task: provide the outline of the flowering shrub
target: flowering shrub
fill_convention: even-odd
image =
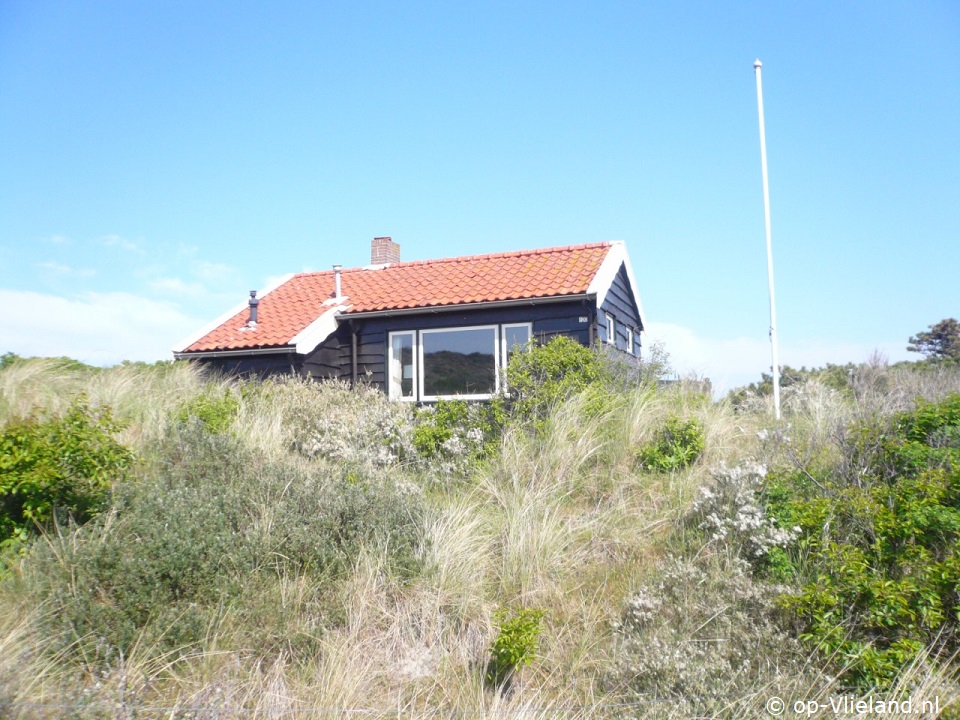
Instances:
[[[712,470],[713,485],[701,487],[698,496],[691,509],[691,518],[700,530],[704,531],[709,542],[724,543],[732,547],[743,557],[755,565],[760,565],[776,550],[785,548],[795,541],[801,531],[799,527],[780,528],[775,519],[767,515],[762,503],[761,497],[766,470],[762,465],[748,464],[731,467],[722,464]]]
[[[780,589],[755,581],[748,563],[740,559],[699,553],[695,560],[671,556],[657,568],[655,581],[639,588],[628,598],[614,627],[618,639],[617,670],[612,680],[615,685],[625,688],[629,699],[640,701],[654,697],[682,710],[683,716],[699,716],[731,707],[745,689],[772,681],[803,660],[797,645],[780,624],[776,604]]]
[[[346,382],[332,381],[319,382],[292,378],[270,380],[266,385],[267,389],[281,395],[283,417],[293,449],[308,457],[320,457],[343,464],[371,467],[385,467],[412,456],[414,452],[412,433],[412,408],[406,403],[391,402],[381,391],[366,384],[353,389]]]

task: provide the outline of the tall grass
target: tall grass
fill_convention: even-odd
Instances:
[[[595,386],[556,405],[535,433],[527,426],[507,425],[497,453],[454,482],[438,483],[413,448],[410,407],[389,403],[379,392],[288,380],[247,385],[205,375],[186,363],[156,368],[128,366],[96,371],[33,360],[0,370],[0,424],[24,415],[57,416],[82,392],[94,406],[109,405],[127,425],[123,440],[145,457],[140,479],[117,497],[147,493],[162,509],[167,486],[192,489],[211,502],[193,509],[217,522],[222,557],[198,554],[212,578],[228,578],[238,590],[198,609],[188,597],[169,620],[170,636],[144,626],[123,652],[103,663],[98,636],[75,637],[72,644],[52,635],[53,585],[65,578],[72,598],[105,596],[109,588],[85,586],[75,556],[95,556],[93,544],[122,531],[129,554],[165,536],[130,527],[131,506],[120,506],[87,529],[61,528],[24,556],[10,558],[0,580],[0,717],[27,718],[401,718],[469,717],[492,718],[764,717],[766,697],[825,701],[845,688],[818,668],[824,660],[788,640],[776,645],[774,587],[761,586],[737,558],[705,536],[689,518],[702,488],[716,484],[716,468],[746,462],[803,464],[835,458],[845,423],[909,407],[918,396],[937,398],[960,389],[960,372],[943,370],[917,374],[876,364],[859,369],[847,393],[810,383],[784,392],[784,422],[776,426],[765,397],[740,405],[711,401],[694,385],[641,383],[611,393]],[[379,523],[415,517],[420,544],[408,546],[399,565],[380,534],[358,539],[332,572],[317,571],[312,561],[293,562],[314,534],[300,532],[321,510],[339,513],[327,529],[345,528],[371,506]],[[483,681],[500,609],[535,608],[544,612],[538,656],[501,692]],[[238,401],[221,437],[208,440],[229,456],[208,474],[192,440],[172,454],[170,443],[193,432],[183,409],[200,396],[219,397],[226,391]],[[704,450],[691,465],[670,471],[646,470],[636,458],[670,418],[696,421],[703,430]],[[905,671],[894,691],[939,698],[941,708],[959,701],[955,664],[923,656]],[[381,487],[387,505],[324,505],[316,499],[333,486],[347,493]],[[189,644],[173,648],[166,642],[189,617],[202,619]],[[729,664],[729,647],[742,653],[751,641],[756,657],[742,667]],[[186,511],[173,531],[200,527]],[[249,551],[253,570],[236,573]]]

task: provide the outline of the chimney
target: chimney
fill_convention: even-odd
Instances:
[[[341,275],[342,265],[336,263],[333,267],[335,279],[335,298],[339,300],[342,296]]]
[[[257,290],[250,290],[250,298],[248,302],[250,315],[248,324],[254,327],[257,323],[258,315],[258,306],[260,301],[256,298]]]
[[[372,242],[371,251],[371,264],[377,265],[400,262],[400,247],[398,243],[393,242],[391,237],[375,237]]]

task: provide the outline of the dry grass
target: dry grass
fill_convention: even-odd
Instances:
[[[318,577],[279,573],[257,601],[284,610],[290,636],[310,636],[310,651],[282,646],[269,650],[244,645],[243,613],[227,607],[200,646],[181,654],[165,654],[143,643],[107,671],[71,656],[48,653],[38,620],[43,611],[28,600],[38,595],[14,566],[0,589],[0,717],[36,720],[51,718],[318,718],[397,717],[552,718],[691,717],[690,707],[652,702],[627,705],[614,677],[617,648],[613,626],[632,591],[656,575],[666,555],[684,542],[676,532],[713,465],[753,458],[771,462],[795,454],[831,453],[837,429],[853,418],[905,408],[919,395],[935,399],[960,388],[960,372],[904,373],[877,365],[855,377],[853,398],[812,383],[784,394],[784,424],[775,429],[765,399],[744,410],[710,401],[683,383],[661,389],[643,385],[594,411],[597,398],[585,393],[556,408],[540,438],[515,429],[504,434],[500,455],[463,482],[433,488],[424,526],[423,572],[406,582],[393,577],[373,547],[336,586],[317,588]],[[163,369],[120,367],[93,373],[35,361],[0,372],[0,421],[34,412],[56,416],[81,392],[95,405],[110,405],[128,424],[126,441],[139,449],[162,435],[174,410],[205,390],[236,392],[241,405],[231,430],[266,457],[309,466],[336,467],[337,460],[296,454],[301,437],[288,420],[309,410],[318,424],[334,409],[343,425],[392,422],[389,407],[374,407],[375,396],[348,406],[313,386],[288,384],[243,394],[222,380],[204,378],[189,364]],[[499,607],[534,607],[546,610],[537,660],[520,672],[508,693],[491,690],[482,680]],[[705,430],[705,453],[695,466],[670,473],[642,472],[636,465],[636,451],[671,416],[697,419]],[[791,702],[841,696],[841,689],[812,667],[786,668],[775,685],[729,688],[737,697],[708,717],[766,717],[762,702],[776,694]],[[939,697],[941,707],[959,702],[960,688],[943,665],[920,659],[902,679],[900,688],[919,700]],[[319,591],[337,606],[341,622],[319,623],[314,602]],[[416,485],[415,471],[394,463],[382,472]],[[777,431],[791,435],[792,449],[761,440]],[[262,524],[276,521],[267,507],[258,509]]]

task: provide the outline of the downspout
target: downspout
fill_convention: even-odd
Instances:
[[[357,386],[358,378],[357,351],[357,335],[355,321],[351,320],[350,322],[351,332],[351,386],[354,390]]]
[[[595,327],[596,319],[597,315],[594,307],[588,306],[589,325],[588,326],[589,336],[588,334],[589,341],[589,345],[592,349],[595,343],[596,328]]]

